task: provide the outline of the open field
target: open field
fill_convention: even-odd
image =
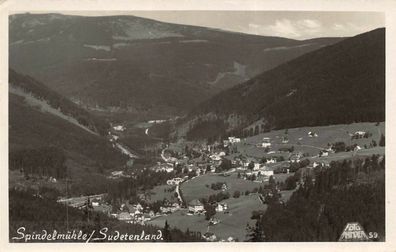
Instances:
[[[151,193],[148,200],[150,202],[160,201],[164,199],[166,199],[170,201],[171,202],[178,202],[176,197],[174,197],[175,190],[169,191],[168,190],[175,186],[164,185],[160,185],[153,188],[150,192]]]
[[[229,207],[229,214],[225,214],[222,212],[216,213],[215,217],[220,220],[220,223],[209,227],[209,231],[214,232],[219,239],[225,239],[231,236],[241,241],[245,240],[246,236],[246,230],[245,228],[247,224],[254,225],[254,220],[250,220],[252,211],[257,210],[265,210],[267,206],[262,204],[256,195],[251,195],[247,196],[242,196],[236,199],[232,198],[225,200]],[[188,229],[191,231],[200,231],[202,234],[208,231],[208,221],[206,221],[204,215],[186,215],[186,211],[179,211],[170,215],[158,217],[148,223],[162,227],[163,227],[166,220],[171,227],[176,227],[184,231]]]
[[[212,190],[209,186],[213,183],[220,182],[224,182],[227,184],[227,188],[226,192],[229,192],[232,198],[234,191],[239,191],[243,193],[247,190],[251,191],[255,188],[257,188],[263,184],[238,178],[236,173],[226,177],[218,174],[206,174],[192,179],[186,182],[181,185],[181,189],[183,193],[183,196],[187,203],[194,199],[206,198],[213,194],[221,193],[221,190]]]
[[[294,173],[290,173],[286,174],[287,173],[281,173],[279,174],[274,174],[273,177],[276,183],[277,182],[285,182],[285,180],[289,177],[294,175]]]
[[[227,238],[231,236],[239,239],[237,240],[242,241],[246,239],[246,231],[245,227],[249,224],[250,226],[254,226],[255,221],[251,219],[252,211],[259,210],[266,210],[267,206],[261,203],[257,195],[251,195],[247,196],[242,196],[236,199],[235,198],[231,198],[224,201],[228,204],[230,214],[218,213],[214,216],[221,221],[219,224],[210,227],[210,231],[214,232],[218,237],[223,238]]]
[[[256,147],[255,145],[262,142],[263,137],[267,137],[271,139],[271,147],[270,151],[277,151],[281,147],[289,147],[294,146],[295,152],[304,152],[310,154],[310,156],[317,155],[321,149],[327,148],[327,145],[340,141],[345,142],[346,145],[358,144],[359,146],[363,147],[370,144],[373,139],[378,144],[381,134],[385,134],[385,125],[382,121],[377,127],[375,123],[369,123],[356,123],[345,125],[335,125],[315,127],[305,127],[288,129],[287,133],[283,130],[273,131],[246,138],[242,142],[237,144],[238,152],[249,156],[259,158],[272,155],[264,154],[264,148]],[[356,139],[352,140],[349,134],[357,131],[364,131],[372,134],[372,136],[368,138]],[[282,137],[287,136],[289,141],[286,145],[282,143]],[[273,155],[287,157],[288,153],[274,153]],[[317,137],[309,137],[307,132],[313,132],[317,134]]]
[[[326,157],[318,157],[308,158],[313,162],[317,161],[321,162],[330,163],[331,161],[335,161],[347,159],[358,158],[363,158],[368,157],[374,155],[384,155],[385,153],[385,147],[378,147],[378,146],[373,148],[367,149],[362,149],[355,152],[344,152],[334,153]]]

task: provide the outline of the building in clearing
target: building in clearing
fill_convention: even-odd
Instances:
[[[321,150],[319,153],[319,156],[326,157],[324,156],[329,156],[329,151],[325,150]]]
[[[318,137],[318,134],[314,132],[310,131],[309,133],[308,131],[308,136],[311,137]]]
[[[267,148],[265,147],[270,147],[271,145],[270,138],[266,137],[265,138],[264,136],[263,141],[261,145],[262,147]]]
[[[113,129],[116,131],[124,131],[126,128],[122,125],[116,125],[118,126],[114,126]]]

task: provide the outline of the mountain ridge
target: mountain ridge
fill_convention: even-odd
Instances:
[[[89,17],[42,14],[20,14],[10,17],[10,66],[43,82],[56,91],[89,109],[98,108],[104,110],[115,109],[132,112],[178,115],[186,113],[190,109],[218,92],[248,79],[259,73],[305,53],[336,42],[344,38],[329,38],[312,40],[308,43],[291,39],[220,31],[215,29],[159,22],[154,20],[127,16],[111,16]],[[243,71],[235,70],[236,63]],[[280,50],[265,50],[277,47]]]

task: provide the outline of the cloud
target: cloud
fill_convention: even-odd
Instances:
[[[332,29],[336,31],[354,32],[362,32],[368,29],[367,28],[367,27],[357,25],[353,23],[349,22],[343,24],[335,23],[331,26],[331,30]]]
[[[316,29],[320,28],[321,27],[321,23],[319,21],[315,20],[307,19],[303,19],[305,20],[301,20],[297,22],[299,26],[301,26],[305,28]]]
[[[251,23],[248,26],[249,32],[261,35],[274,36],[285,37],[299,39],[315,36],[321,32],[323,28],[322,24],[318,20],[310,19],[293,20],[287,19],[278,19],[272,24],[266,25],[262,25]]]

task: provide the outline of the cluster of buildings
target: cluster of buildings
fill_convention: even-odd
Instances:
[[[352,137],[357,138],[355,139],[362,138],[367,134],[367,133],[363,131],[356,131],[356,132],[352,134]]]
[[[205,212],[204,206],[202,202],[200,200],[196,199],[192,200],[188,203],[188,213],[190,214],[197,215],[204,214]],[[215,208],[216,212],[227,212],[228,208],[228,207],[227,203],[223,202],[217,202],[212,204],[215,204]]]
[[[175,203],[168,203],[163,206],[160,207],[160,210],[161,214],[167,215],[165,214],[170,214],[180,209],[181,208],[179,204],[180,203],[173,202]]]
[[[100,194],[96,195],[84,196],[79,197],[65,198],[61,198],[56,201],[60,203],[79,209],[83,209],[88,208],[96,212],[100,212],[109,216],[110,216],[112,210],[112,206],[104,202],[104,198],[105,194]]]
[[[170,173],[174,171],[175,170],[175,166],[178,164],[174,163],[164,163],[158,162],[156,166],[152,168],[157,172],[161,172],[159,171]]]
[[[309,131],[308,133],[308,137],[312,137],[310,138],[314,137],[318,137],[318,134],[315,132]]]
[[[148,123],[153,124],[157,124],[162,123],[167,121],[165,120],[149,120]]]
[[[169,180],[167,180],[167,185],[177,185],[181,183],[187,179],[188,178],[187,176],[183,178],[175,177],[177,178],[173,178]]]
[[[127,223],[134,223],[144,225],[146,221],[150,221],[155,215],[154,211],[148,209],[148,208],[144,209],[141,204],[137,204],[131,205],[127,204],[123,204],[120,208],[120,212],[111,214],[111,216]]]
[[[241,139],[233,136],[229,137],[227,138],[229,139],[223,140],[223,145],[224,147],[228,147],[228,146],[236,143],[240,143],[241,141]]]

